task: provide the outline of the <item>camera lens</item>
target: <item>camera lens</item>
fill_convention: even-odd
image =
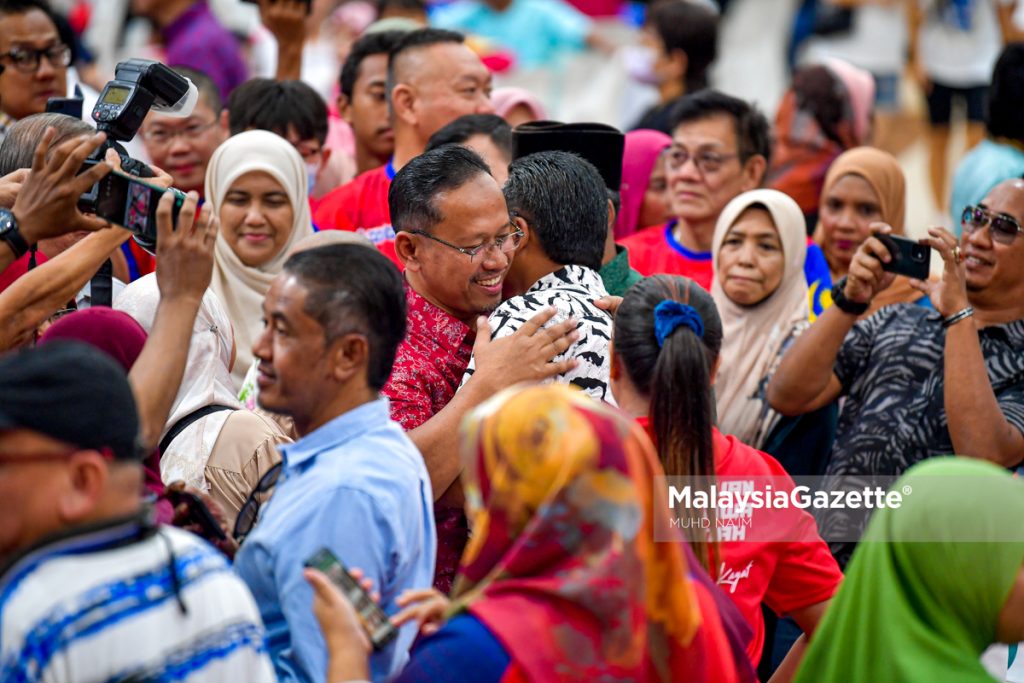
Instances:
[[[924,262],[928,260],[928,252],[927,248],[921,245],[916,245],[912,250],[911,255],[912,259],[917,262]]]

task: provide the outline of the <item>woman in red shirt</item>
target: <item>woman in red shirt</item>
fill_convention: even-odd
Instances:
[[[612,385],[616,403],[647,427],[668,476],[687,477],[693,488],[706,488],[714,481],[719,491],[790,492],[795,485],[777,460],[715,429],[712,389],[722,341],[722,324],[711,295],[691,280],[682,277],[660,275],[644,279],[628,291],[615,316]],[[755,633],[747,652],[755,667],[760,659],[764,638],[762,601],[780,615],[790,615],[804,632],[776,673],[776,680],[790,679],[810,637],[843,576],[818,532],[813,518],[803,509],[747,508],[716,508],[701,521],[702,512],[685,518],[678,507],[675,513],[697,547],[698,556],[708,558],[708,571],[742,611]]]

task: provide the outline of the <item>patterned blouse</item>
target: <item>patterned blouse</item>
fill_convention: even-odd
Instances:
[[[608,295],[600,275],[592,269],[577,265],[569,265],[539,279],[525,294],[506,300],[489,317],[493,339],[511,335],[544,307],[554,307],[558,311],[547,326],[559,323],[571,316],[577,320],[580,339],[554,360],[560,361],[573,357],[579,361],[577,367],[555,379],[577,386],[593,398],[615,404],[609,389],[611,359],[608,351],[612,333],[612,318],[609,313],[596,307],[594,300]],[[464,384],[475,370],[475,359],[471,359],[462,384]]]

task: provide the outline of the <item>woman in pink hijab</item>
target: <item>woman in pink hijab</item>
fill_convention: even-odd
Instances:
[[[492,93],[491,100],[496,114],[504,119],[513,128],[523,123],[541,120],[545,120],[547,117],[545,109],[541,101],[533,94],[524,88],[512,87],[496,88]]]
[[[671,138],[662,132],[651,130],[636,130],[626,134],[623,161],[622,183],[620,188],[621,204],[615,228],[615,239],[620,240],[650,226],[663,224],[671,218],[662,153],[672,142]]]

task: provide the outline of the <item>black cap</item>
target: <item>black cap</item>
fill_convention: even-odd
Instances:
[[[124,370],[109,356],[87,344],[75,341],[57,341],[41,346],[0,356],[0,430],[26,429],[84,449],[109,449],[117,459],[141,461],[142,454],[138,446],[139,421],[132,391]]]
[[[622,132],[611,126],[598,123],[580,123],[566,124],[553,121],[536,121],[519,125],[513,131],[513,159],[544,151],[562,151],[575,153],[587,160],[597,168],[608,189],[619,191],[621,184],[625,137]]]

